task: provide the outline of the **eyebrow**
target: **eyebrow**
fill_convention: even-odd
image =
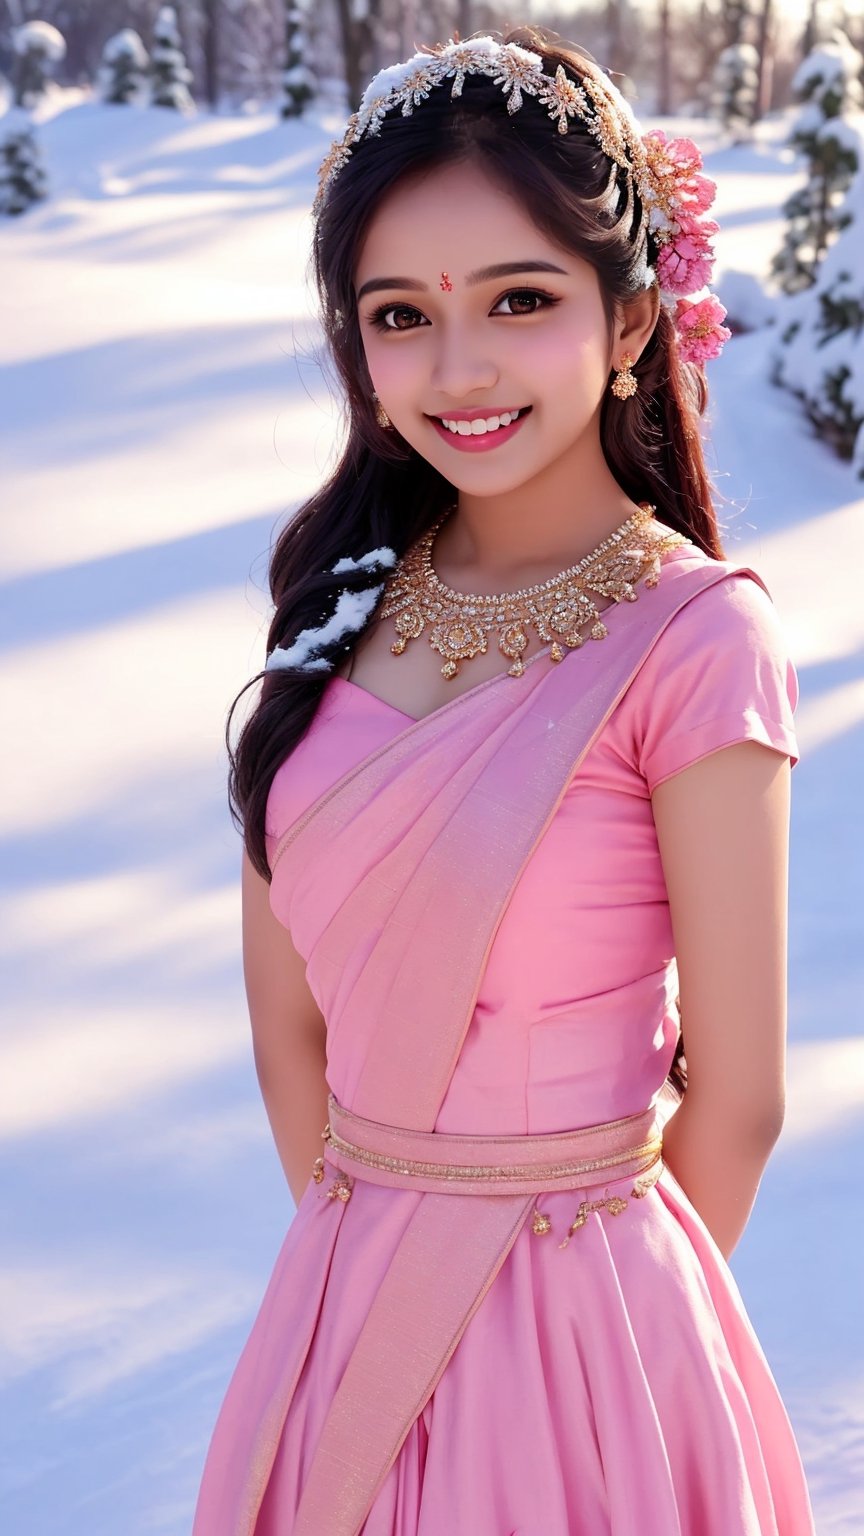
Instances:
[[[478,269],[468,274],[465,284],[470,287],[495,279],[521,273],[543,272],[567,275],[566,270],[550,262],[538,260],[498,263]],[[428,292],[428,285],[407,277],[392,276],[371,279],[364,283],[357,294],[356,302],[360,301],[367,293],[390,289],[403,289],[421,292]]]

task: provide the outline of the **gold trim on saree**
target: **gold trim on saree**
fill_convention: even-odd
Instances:
[[[346,1141],[331,1130],[326,1138],[327,1144],[352,1160],[371,1167],[376,1167],[408,1176],[437,1177],[447,1180],[455,1178],[470,1181],[491,1179],[505,1183],[541,1176],[555,1181],[610,1168],[629,1162],[634,1158],[651,1157],[644,1169],[653,1166],[662,1149],[662,1136],[658,1135],[621,1154],[599,1159],[584,1159],[561,1164],[545,1165],[539,1163],[504,1166],[491,1164],[465,1165],[428,1162],[377,1154]]]

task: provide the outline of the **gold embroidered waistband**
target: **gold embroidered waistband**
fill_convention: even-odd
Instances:
[[[328,1100],[330,1118],[323,1133],[326,1154],[316,1159],[312,1175],[317,1184],[325,1178],[325,1157],[338,1170],[326,1197],[346,1202],[350,1198],[354,1174],[374,1183],[431,1192],[478,1195],[549,1193],[559,1189],[582,1189],[632,1178],[631,1196],[642,1198],[662,1174],[662,1123],[653,1107],[621,1119],[565,1132],[496,1136],[418,1131],[370,1120],[346,1109],[330,1094]],[[603,1199],[582,1201],[568,1235],[587,1221],[589,1212],[605,1208],[615,1215],[627,1207],[627,1198],[607,1190]],[[539,1234],[551,1230],[549,1216],[534,1207],[532,1230]]]
[[[623,1152],[605,1158],[585,1159],[556,1164],[531,1163],[510,1165],[438,1163],[379,1154],[349,1142],[337,1135],[328,1124],[324,1132],[327,1145],[342,1155],[367,1167],[382,1169],[404,1176],[474,1181],[492,1180],[504,1183],[519,1183],[540,1177],[545,1181],[571,1180],[576,1176],[612,1168],[636,1159],[650,1158],[645,1167],[653,1166],[662,1149],[662,1136],[657,1135]],[[519,1138],[527,1142],[530,1137]]]

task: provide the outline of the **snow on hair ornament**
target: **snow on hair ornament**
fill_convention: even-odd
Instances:
[[[451,78],[450,99],[460,98],[466,75],[483,74],[502,87],[509,115],[521,109],[525,95],[535,97],[562,134],[567,134],[569,118],[579,118],[613,164],[605,193],[612,208],[617,206],[619,170],[625,172],[628,212],[633,206],[634,185],[644,211],[636,239],[647,287],[652,281],[646,250],[649,235],[656,251],[656,276],[661,298],[673,314],[679,352],[685,361],[701,364],[718,355],[731,333],[722,323],[727,311],[713,293],[691,304],[684,298],[706,286],[715,256],[710,242],[720,225],[704,216],[716,195],[716,184],[701,172],[702,158],[697,146],[688,138],[668,139],[661,128],[643,134],[628,103],[608,76],[586,59],[578,82],[559,63],[553,76],[545,74],[540,54],[483,36],[422,49],[407,60],[381,69],[369,82],[357,111],[350,116],[343,138],[335,140],[321,165],[313,213],[320,215],[329,190],[360,139],[379,135],[384,118],[397,106],[406,117]]]
[[[335,611],[319,625],[303,628],[288,647],[275,646],[268,656],[264,668],[266,672],[288,669],[313,673],[333,671],[334,661],[325,654],[327,648],[361,632],[384,591],[386,581],[354,592],[344,588],[339,591]],[[380,546],[357,559],[347,556],[340,558],[330,569],[332,575],[361,570],[374,574],[397,567],[397,555],[390,546]]]

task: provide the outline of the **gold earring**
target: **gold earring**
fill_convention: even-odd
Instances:
[[[376,420],[382,428],[392,428],[392,422],[381,404],[376,392],[372,391],[372,398],[375,403],[375,408]]]
[[[620,400],[625,400],[631,397],[636,391],[638,387],[638,382],[630,370],[634,360],[629,353],[625,353],[622,359],[620,369],[616,369],[616,376],[611,386],[612,393]]]

